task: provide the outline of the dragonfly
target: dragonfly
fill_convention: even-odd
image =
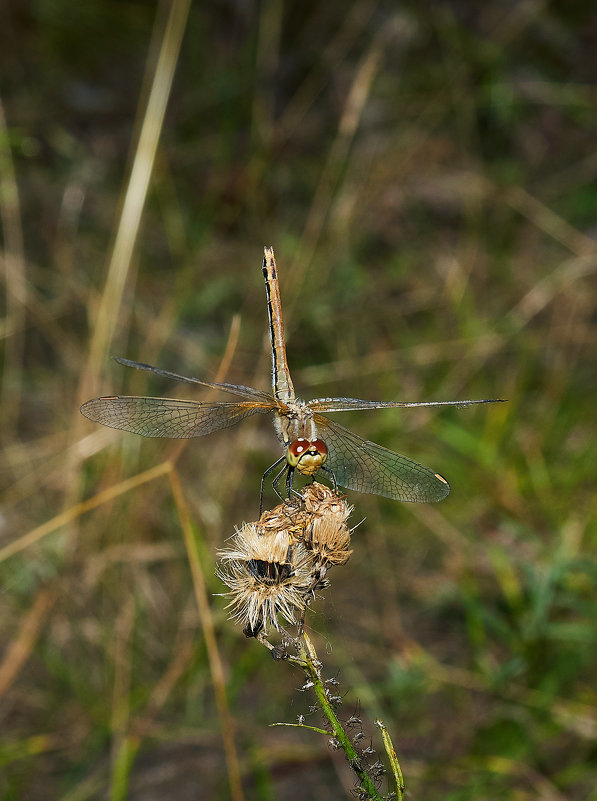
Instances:
[[[319,470],[326,472],[336,486],[406,502],[439,502],[450,493],[450,485],[444,476],[380,445],[364,439],[323,414],[348,411],[424,407],[465,407],[478,404],[503,402],[502,399],[414,402],[364,400],[344,397],[328,397],[304,401],[296,397],[287,361],[277,268],[273,248],[265,247],[262,268],[265,282],[272,361],[272,393],[237,384],[211,382],[123,358],[115,358],[119,364],[185,383],[222,391],[237,398],[229,403],[136,396],[110,396],[91,399],[81,406],[82,415],[102,425],[148,437],[195,438],[228,428],[255,414],[273,414],[273,423],[284,453],[264,474],[261,484],[262,496],[265,477],[282,464],[273,488],[285,473],[289,497],[295,471],[312,479]]]

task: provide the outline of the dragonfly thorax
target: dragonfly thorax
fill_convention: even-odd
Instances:
[[[328,448],[324,441],[318,438],[311,441],[301,437],[290,443],[287,448],[287,461],[289,466],[296,469],[303,475],[311,476],[321,468],[327,459],[328,453]]]
[[[295,401],[284,404],[284,408],[278,408],[274,416],[274,425],[279,438],[282,444],[287,447],[292,442],[300,438],[303,438],[309,441],[315,441],[318,437],[318,432],[313,417],[313,413],[308,404],[300,400]]]

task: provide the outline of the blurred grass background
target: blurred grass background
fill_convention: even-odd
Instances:
[[[182,447],[96,427],[79,417],[80,401],[109,392],[206,397],[119,367],[109,357],[117,354],[192,375],[267,388],[266,312],[260,265],[264,243],[276,249],[295,387],[304,398],[336,395],[412,401],[505,396],[509,404],[465,410],[382,412],[342,415],[341,423],[448,476],[453,494],[438,506],[408,505],[350,492],[357,528],[351,562],[331,574],[332,585],[308,619],[328,672],[338,674],[346,715],[358,713],[380,749],[372,720],[380,714],[393,736],[412,799],[597,800],[595,485],[597,126],[597,17],[592,3],[496,2],[219,3],[13,0],[0,7],[0,212],[3,266],[0,581],[0,798],[5,799],[335,799],[349,796],[353,782],[340,756],[309,731],[269,729],[267,724],[307,714],[311,698],[296,691],[303,679],[227,622],[213,570],[214,553],[239,523],[257,516],[259,476],[279,454],[274,433],[257,420]],[[211,610],[201,601],[200,563]]]

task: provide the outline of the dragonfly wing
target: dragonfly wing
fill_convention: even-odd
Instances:
[[[375,494],[401,501],[414,502],[437,502],[445,498],[450,492],[450,486],[444,478],[430,469],[370,441],[366,441],[351,431],[321,415],[315,413],[314,418],[320,436],[328,446],[328,456],[325,466],[334,473],[337,483],[341,486],[361,492]]]
[[[266,413],[272,411],[273,405],[252,402],[232,403],[212,403],[180,400],[176,399],[133,396],[112,396],[92,399],[81,406],[81,413],[90,420],[115,429],[120,429],[147,437],[190,438],[202,436],[234,425],[243,419],[256,413]]]
[[[225,391],[247,399],[253,399],[254,401],[273,402],[273,396],[263,391],[242,385],[235,385],[227,383],[222,383],[210,382],[191,377],[184,376],[177,373],[143,363],[119,357],[114,357],[114,360],[121,365],[133,368],[138,370],[150,372],[173,380],[203,386],[214,389]]]
[[[506,402],[500,399],[492,399],[445,401],[415,402],[383,401],[374,401],[351,398],[338,397],[336,398],[320,398],[309,401],[307,405],[315,412],[334,412],[391,408],[436,407],[463,407],[480,404]]]

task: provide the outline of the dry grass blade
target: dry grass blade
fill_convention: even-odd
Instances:
[[[139,737],[145,736],[151,728],[153,717],[163,708],[173,689],[184,672],[189,666],[194,654],[193,641],[187,640],[178,647],[169,665],[163,675],[156,683],[149,698],[145,714],[135,721],[134,730]]]
[[[126,599],[115,622],[113,644],[114,649],[113,653],[114,675],[112,694],[111,732],[112,737],[111,748],[111,758],[112,784],[111,797],[124,797],[121,791],[115,792],[116,785],[125,786],[128,781],[128,767],[131,763],[130,759],[122,762],[122,755],[130,751],[128,730],[129,726],[130,707],[131,671],[131,639],[134,628],[135,614],[135,602],[133,597],[129,595]]]
[[[193,585],[207,651],[220,721],[226,757],[231,795],[234,801],[241,801],[244,797],[241,781],[240,767],[234,737],[234,724],[230,711],[226,694],[224,670],[217,642],[205,581],[189,513],[176,469],[172,468],[169,474],[172,491],[182,529],[193,581]]]
[[[170,472],[172,463],[166,461],[154,467],[105,490],[86,500],[78,503],[20,537],[0,550],[0,562],[5,560],[31,546],[49,534],[79,518],[82,514],[114,499],[141,485]]]
[[[51,610],[56,598],[56,588],[45,588],[39,592],[34,604],[23,620],[18,637],[6,648],[3,659],[0,665],[0,697],[4,694],[20,671],[32,652],[33,648],[43,624]]]
[[[329,152],[318,183],[305,224],[301,239],[301,243],[289,272],[290,298],[285,315],[287,323],[292,313],[292,302],[305,275],[306,267],[310,264],[329,213],[334,197],[338,190],[338,184],[370,92],[374,78],[379,68],[392,26],[378,32],[371,45],[361,60],[354,74],[339,122],[337,134]]]
[[[25,315],[28,303],[24,248],[19,203],[19,192],[9,143],[9,139],[3,104],[0,99],[0,215],[4,237],[4,246],[1,259],[4,264],[4,278],[6,293],[6,317],[4,323],[4,360],[1,391],[0,395],[3,415],[3,432],[9,432],[17,424],[21,394],[25,327]]]
[[[80,388],[80,398],[92,394],[99,365],[104,362],[114,333],[126,280],[130,270],[132,256],[139,229],[167,104],[191,0],[175,0],[169,6],[170,10],[166,25],[161,35],[160,51],[144,113],[139,138],[127,187],[100,305],[96,316],[85,377]],[[158,14],[157,26],[162,26],[162,18]]]

